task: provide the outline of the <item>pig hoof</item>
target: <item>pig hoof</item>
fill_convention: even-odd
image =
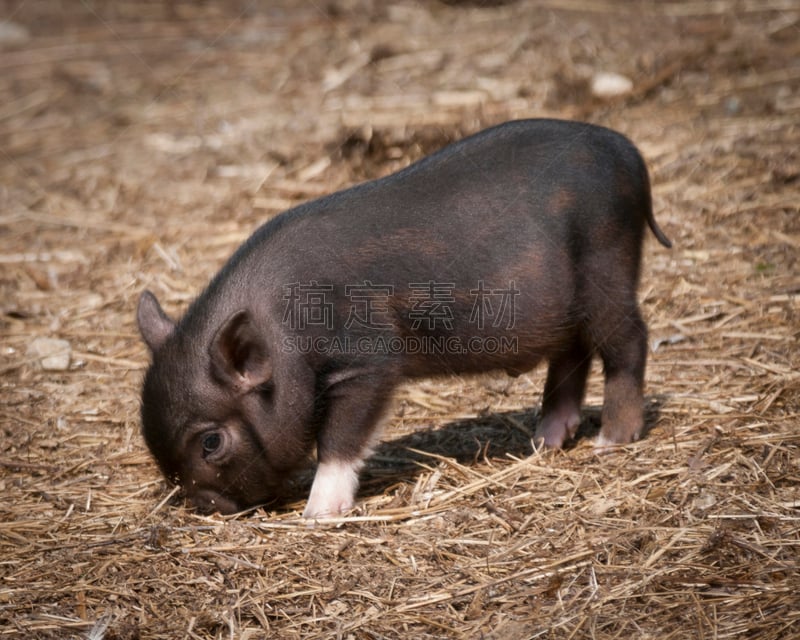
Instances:
[[[312,520],[336,517],[345,513],[354,508],[354,501],[344,501],[340,504],[320,506],[309,503],[303,511],[303,518]]]
[[[593,444],[594,452],[599,455],[606,455],[618,450],[627,443],[623,443],[617,442],[608,438],[602,434],[598,435]]]
[[[338,516],[352,509],[355,503],[355,494],[358,484],[358,471],[362,461],[348,462],[333,461],[333,462],[320,462],[316,472],[307,504],[303,514],[304,518],[312,519]]]
[[[543,417],[536,430],[533,441],[534,445],[537,449],[542,447],[559,449],[562,448],[565,442],[574,436],[580,423],[580,416],[578,412],[555,412]]]

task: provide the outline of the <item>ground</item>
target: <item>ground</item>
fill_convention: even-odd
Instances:
[[[0,3],[0,441],[0,638],[620,638],[785,638],[800,637],[800,11],[797,0],[452,2],[359,0],[247,2],[81,2],[6,0]],[[602,401],[602,371],[594,367],[578,442],[563,452],[532,452],[530,440],[538,418],[543,369],[522,376],[432,380],[402,387],[380,446],[364,473],[357,511],[337,522],[310,527],[299,518],[302,502],[230,518],[197,515],[160,476],[139,434],[138,393],[148,356],[133,323],[137,297],[145,287],[155,291],[171,313],[179,314],[241,241],[260,223],[296,203],[398,168],[454,139],[506,119],[534,116],[583,119],[620,129],[640,146],[652,174],[656,218],[675,244],[670,251],[647,239],[640,295],[652,342],[647,375],[648,431],[640,442],[599,458],[591,447]],[[632,91],[608,100],[593,94],[591,80],[600,72],[618,72],[633,81]],[[32,347],[42,336],[68,342],[70,361],[45,369]]]

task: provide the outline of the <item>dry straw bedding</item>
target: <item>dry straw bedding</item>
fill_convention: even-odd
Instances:
[[[474,4],[342,2],[332,3],[87,3],[69,10],[60,2],[2,2],[0,17],[28,28],[28,39],[0,45],[0,425],[0,637],[83,638],[618,638],[800,638],[800,349],[800,215],[800,5],[786,0],[641,3],[587,0]],[[676,244],[670,252],[648,240],[641,296],[653,343],[648,372],[648,433],[643,441],[598,459],[588,439],[597,430],[602,384],[599,368],[592,375],[580,440],[566,452],[532,453],[530,443],[543,381],[541,369],[521,377],[435,380],[402,387],[383,441],[365,472],[357,513],[313,528],[297,518],[301,504],[226,519],[196,515],[159,477],[138,434],[137,394],[146,355],[132,324],[136,296],[143,287],[155,289],[173,312],[180,311],[231,251],[259,222],[296,202],[393,169],[465,133],[504,119],[534,115],[584,118],[623,130],[641,146],[652,169],[657,218]],[[593,70],[614,70],[634,79],[633,94],[604,104],[592,98],[587,87]],[[66,371],[42,371],[27,350],[42,335],[69,341],[72,362]]]

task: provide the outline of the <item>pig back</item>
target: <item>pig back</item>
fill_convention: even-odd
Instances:
[[[477,338],[517,337],[514,353],[469,359],[449,350],[416,369],[423,375],[457,367],[473,370],[530,364],[558,345],[578,321],[575,295],[582,262],[598,246],[622,230],[640,244],[644,217],[635,211],[649,202],[646,171],[637,150],[621,135],[592,125],[544,120],[507,123],[456,143],[398,173],[301,205],[266,224],[245,244],[226,270],[250,304],[263,304],[268,315],[286,325],[295,287],[295,301],[302,303],[301,290],[316,295],[328,315],[323,323],[301,328],[307,333],[372,338],[379,336]],[[374,322],[358,322],[358,292],[381,304]],[[299,330],[296,326],[282,328],[293,333]]]

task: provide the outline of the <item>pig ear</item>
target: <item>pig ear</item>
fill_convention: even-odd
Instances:
[[[252,321],[249,312],[242,310],[231,315],[217,332],[210,346],[210,357],[214,375],[222,382],[232,387],[234,391],[245,393],[268,381],[271,376],[271,369],[265,340]]]
[[[137,309],[137,321],[140,332],[151,353],[155,353],[164,343],[175,328],[175,323],[166,314],[161,307],[156,298],[150,291],[145,290],[140,297]]]

